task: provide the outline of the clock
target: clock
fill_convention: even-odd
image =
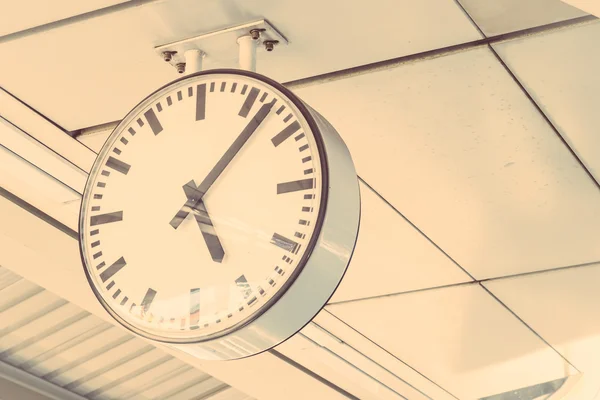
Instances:
[[[84,270],[92,290],[104,308],[124,327],[147,339],[170,344],[204,359],[235,359],[260,353],[284,341],[308,323],[328,301],[342,278],[351,257],[358,232],[360,205],[357,177],[348,149],[330,124],[285,87],[256,73],[237,70],[211,70],[184,77],[154,92],[133,109],[112,132],[93,165],[84,192],[79,221],[80,249]]]

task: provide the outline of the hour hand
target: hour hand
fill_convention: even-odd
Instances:
[[[183,220],[192,212],[200,229],[213,261],[221,263],[224,257],[224,251],[205,206],[203,200],[197,201],[200,197],[199,192],[193,180],[182,186],[187,198],[186,202],[171,221],[170,224],[176,230]]]

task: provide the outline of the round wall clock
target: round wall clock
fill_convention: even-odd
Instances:
[[[297,332],[317,314],[334,292],[349,263],[356,240],[360,213],[360,201],[356,172],[345,144],[327,121],[280,84],[254,73],[236,70],[211,70],[184,77],[154,92],[133,109],[113,131],[94,163],[84,193],[79,220],[80,248],[86,276],[101,305],[123,326],[143,337],[171,344],[204,359],[233,359],[253,355],[277,345]]]

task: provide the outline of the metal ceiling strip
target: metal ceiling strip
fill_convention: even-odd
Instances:
[[[37,286],[26,280],[20,280],[9,286],[0,292],[0,314],[9,309],[33,296],[37,295],[44,290],[44,289]]]
[[[176,376],[191,370],[194,368],[189,365],[185,364],[180,367],[166,374],[157,379],[152,380],[152,381],[140,386],[126,395],[121,397],[121,400],[127,400],[139,395],[141,395],[145,392],[155,387],[160,385]]]
[[[1,314],[0,319],[6,321],[15,321],[8,324],[4,328],[0,330],[0,337],[1,337],[16,329],[17,329],[55,309],[67,304],[67,301],[63,299],[54,299],[50,302],[46,302],[49,292],[43,291],[33,296],[29,297],[28,299],[12,307]],[[33,313],[28,312],[30,309],[37,310]]]

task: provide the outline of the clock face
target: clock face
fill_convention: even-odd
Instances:
[[[156,92],[134,109],[115,130],[100,153],[90,175],[83,200],[80,221],[81,250],[88,279],[106,309],[129,328],[147,337],[170,342],[194,342],[221,336],[255,318],[280,297],[299,273],[314,244],[324,212],[324,183],[326,179],[319,135],[294,101],[274,86],[249,76],[231,73],[204,73],[180,80]]]

